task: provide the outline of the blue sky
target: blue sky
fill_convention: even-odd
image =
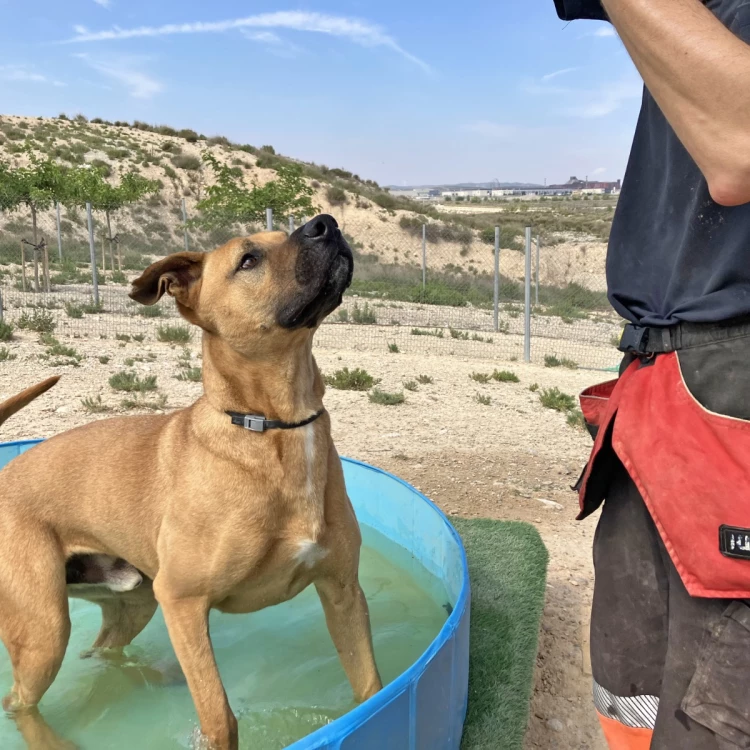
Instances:
[[[473,2],[405,0],[309,0],[299,3],[176,0],[38,0],[34,3],[0,0],[0,113],[53,116],[60,112],[168,124],[258,145],[271,144],[284,154],[333,166],[342,166],[387,185],[466,181],[565,181],[570,175],[612,180],[623,175],[640,101],[641,81],[617,38],[607,24],[583,21],[567,25],[557,19],[552,0]]]

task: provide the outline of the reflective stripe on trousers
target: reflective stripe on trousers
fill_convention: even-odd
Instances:
[[[594,682],[593,691],[594,702],[600,723],[610,750],[649,750],[659,704],[658,697],[649,695],[639,696],[617,696]]]

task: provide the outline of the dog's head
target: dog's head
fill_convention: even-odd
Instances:
[[[325,317],[340,305],[343,293],[351,282],[353,267],[352,253],[332,216],[320,214],[290,235],[280,232],[267,232],[232,240],[210,253],[184,252],[173,254],[151,265],[132,283],[131,298],[145,305],[153,305],[166,293],[174,297],[180,312],[186,319],[208,331],[219,335],[240,353],[258,352],[259,347],[279,345],[293,332],[304,339],[303,331],[311,335]]]

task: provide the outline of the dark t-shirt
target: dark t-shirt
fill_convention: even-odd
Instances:
[[[643,103],[611,233],[607,258],[607,278],[610,301],[619,314],[633,322],[656,326],[673,324],[678,321],[717,322],[750,315],[750,204],[729,208],[720,206],[711,199],[705,178],[674,132],[648,90],[644,89]],[[737,36],[750,43],[750,2],[746,0],[704,0],[704,4]],[[564,21],[584,18],[607,20],[599,0],[554,0],[559,15]]]

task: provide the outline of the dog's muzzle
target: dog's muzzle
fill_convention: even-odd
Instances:
[[[296,242],[299,248],[295,271],[295,278],[302,290],[296,297],[285,304],[279,314],[279,324],[286,328],[315,327],[341,303],[344,291],[351,283],[353,271],[353,254],[342,234],[335,219],[329,215],[319,215],[295,231],[290,240]]]

